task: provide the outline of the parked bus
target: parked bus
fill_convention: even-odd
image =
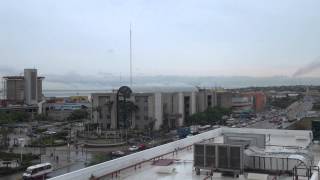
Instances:
[[[38,178],[40,179],[44,177],[47,177],[45,176],[53,171],[53,168],[51,164],[49,163],[41,163],[43,164],[39,164],[32,166],[28,167],[24,173],[23,174],[23,180],[38,179]]]

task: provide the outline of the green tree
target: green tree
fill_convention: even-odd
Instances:
[[[38,114],[34,116],[34,120],[39,121],[48,121],[49,119],[49,117],[45,114]]]
[[[209,125],[218,124],[223,124],[225,123],[222,118],[225,115],[230,115],[232,111],[231,110],[231,109],[220,107],[212,107],[214,108],[209,108],[203,112],[196,113],[190,116],[186,119],[186,125],[202,125],[211,124]]]
[[[79,110],[74,110],[69,116],[67,119],[70,120],[79,120],[88,118],[89,114],[87,110],[88,109],[77,109]]]
[[[127,128],[131,126],[132,122],[132,117],[133,113],[138,111],[139,110],[138,106],[131,101],[126,101],[120,100],[119,103],[119,110],[120,126],[126,127]]]
[[[30,114],[26,112],[14,111],[1,111],[0,114],[0,124],[5,124],[10,123],[21,122],[28,121],[30,118]]]

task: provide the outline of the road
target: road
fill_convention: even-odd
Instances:
[[[274,124],[276,123],[271,123],[267,120],[263,120],[265,121],[260,121],[255,123],[251,125],[246,126],[249,128],[252,128],[263,129],[261,128],[266,129],[276,129],[278,125]]]
[[[65,147],[61,147],[57,148],[47,148],[46,153],[45,151],[46,154],[41,156],[41,162],[50,162],[53,166],[55,170],[51,174],[50,172],[49,177],[52,177],[67,173],[76,170],[80,169],[85,167],[85,163],[87,159],[88,161],[93,156],[94,152],[86,151],[82,151],[80,148],[77,152],[73,146],[71,150],[70,151],[70,159],[69,156],[69,152],[67,148]],[[23,172],[19,172],[14,174],[2,177],[0,177],[0,180],[14,180],[21,179],[22,175]],[[25,148],[24,150],[25,152],[29,152],[33,151],[34,152],[39,153],[39,148]],[[57,155],[59,158],[58,162],[56,159]],[[51,153],[55,155],[51,156]]]

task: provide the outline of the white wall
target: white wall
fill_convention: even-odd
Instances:
[[[159,130],[161,126],[163,123],[163,118],[162,114],[163,116],[162,103],[162,94],[160,93],[155,93],[155,110],[154,114],[156,121],[154,127],[155,130]]]
[[[193,91],[191,94],[191,115],[195,113],[196,113],[196,102],[197,104],[196,99],[196,92]]]
[[[37,70],[35,69],[25,69],[24,72],[24,87],[25,103],[29,105],[34,105],[38,103],[38,97],[37,90],[38,92],[37,81],[38,83],[37,76]],[[35,97],[32,97],[32,94],[35,94]]]
[[[178,126],[183,126],[184,122],[184,96],[182,92],[178,93],[178,113],[181,114],[181,117],[179,117],[178,122]]]

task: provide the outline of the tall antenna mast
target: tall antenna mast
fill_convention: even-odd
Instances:
[[[131,23],[130,24],[130,87],[132,87],[132,82],[133,84],[132,79],[132,36]]]

